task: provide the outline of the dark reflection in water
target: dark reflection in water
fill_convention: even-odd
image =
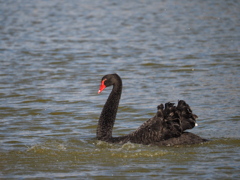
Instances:
[[[238,1],[171,1],[98,1],[20,1],[0,1],[0,114],[1,118],[0,129],[0,165],[1,169],[0,178],[78,178],[82,176],[90,178],[111,178],[120,177],[124,179],[131,177],[165,179],[181,178],[188,179],[237,179],[239,175],[240,157],[239,159],[240,141],[239,86],[240,82],[239,47],[240,34],[239,21],[239,13],[240,5]],[[198,116],[199,126],[190,131],[212,140],[204,145],[169,147],[154,147],[131,144],[113,145],[95,140],[96,126],[100,112],[109,92],[110,88],[100,95],[96,95],[102,75],[117,72],[123,79],[123,93],[114,130],[114,135],[127,134],[135,129],[155,113],[157,104],[183,99],[187,101]]]

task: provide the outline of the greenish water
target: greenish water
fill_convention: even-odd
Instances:
[[[7,179],[160,179],[238,179],[240,175],[240,115],[239,111],[240,83],[240,38],[239,15],[240,3],[236,1],[169,1],[91,1],[10,1],[0,1],[0,149],[0,179]],[[123,78],[123,91],[117,118],[113,132],[114,136],[126,134],[134,130],[155,114],[157,105],[170,101],[175,102],[182,98],[189,103],[194,113],[198,115],[198,126],[190,131],[212,141],[206,143],[190,146],[164,147],[146,146],[128,143],[123,145],[110,144],[95,140],[97,122],[102,108],[111,89],[109,88],[99,95],[97,93],[102,76],[109,73],[117,73]]]

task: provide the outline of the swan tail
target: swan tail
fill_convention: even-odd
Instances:
[[[178,104],[176,110],[177,108],[177,113],[179,114],[182,130],[185,131],[186,129],[190,129],[194,128],[197,124],[196,125],[196,120],[198,117],[197,115],[193,114],[191,109],[190,107],[185,101],[181,100],[177,102],[179,103]]]
[[[165,108],[162,103],[157,107],[158,109],[157,116],[163,118],[167,126],[172,127],[169,129],[174,130],[177,132],[181,132],[181,133],[187,129],[191,129],[195,127],[197,115],[193,114],[191,109],[189,105],[184,101],[183,100],[179,100],[177,106],[174,106],[174,103],[171,103],[169,102],[165,104]]]

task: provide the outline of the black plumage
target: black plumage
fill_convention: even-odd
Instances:
[[[103,77],[102,81],[99,92],[100,92],[106,87],[113,85],[113,88],[104,106],[101,114],[99,120],[97,130],[97,139],[99,140],[106,141],[112,143],[125,143],[129,142],[148,145],[149,144],[160,145],[170,145],[191,144],[195,144],[207,141],[206,140],[192,133],[186,132],[184,130],[195,128],[197,115],[193,114],[191,108],[186,102],[182,100],[178,101],[177,106],[174,106],[174,103],[167,102],[165,105],[161,104],[157,107],[156,115],[151,118],[143,123],[140,127],[133,132],[127,135],[118,137],[112,137],[112,130],[115,120],[119,103],[121,97],[122,85],[122,81],[120,77],[116,74],[108,74]]]

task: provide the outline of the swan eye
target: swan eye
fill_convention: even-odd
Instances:
[[[104,83],[107,79],[106,78],[102,80],[102,83]]]

